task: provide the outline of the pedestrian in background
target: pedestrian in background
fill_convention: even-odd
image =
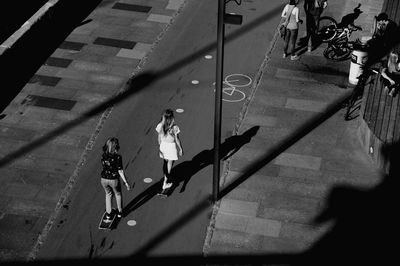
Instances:
[[[125,177],[122,164],[122,158],[118,151],[120,147],[118,139],[114,137],[107,140],[103,147],[103,152],[101,160],[102,166],[103,168],[101,174],[101,184],[105,191],[106,216],[106,220],[110,220],[112,216],[112,198],[114,194],[116,200],[117,206],[117,217],[120,218],[122,217],[123,206],[122,201],[121,186],[119,178],[123,178],[122,179],[128,191],[130,190],[130,186]]]
[[[285,18],[286,30],[284,37],[284,49],[283,58],[285,58],[289,55],[291,55],[291,60],[296,60],[300,57],[295,53],[295,47],[297,39],[299,27],[299,23],[302,23],[302,20],[299,19],[299,9],[297,6],[299,0],[290,0],[288,4],[283,9],[281,17]]]
[[[319,20],[323,11],[327,6],[327,0],[305,0],[304,4],[304,8],[306,15],[306,36],[304,40],[307,45],[307,51],[310,52],[317,46],[317,34],[319,27]]]
[[[163,172],[164,176],[162,189],[164,190],[169,188],[172,186],[172,182],[170,174],[173,165],[176,160],[178,160],[178,155],[181,156],[183,155],[183,151],[180,139],[179,138],[180,129],[175,123],[174,114],[171,109],[166,109],[163,113],[161,118],[161,122],[156,126],[156,130],[158,134],[159,155],[163,160]]]
[[[391,51],[388,57],[387,65],[386,67],[382,69],[381,75],[382,77],[382,81],[384,85],[384,91],[388,93],[389,95],[393,97],[397,93],[400,83],[400,69],[399,56],[397,52]]]

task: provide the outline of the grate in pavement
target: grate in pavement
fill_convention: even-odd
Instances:
[[[63,41],[59,47],[61,49],[69,50],[80,51],[86,44],[84,43],[68,41]]]
[[[99,37],[95,39],[93,43],[95,44],[109,46],[121,48],[132,49],[136,44],[136,42],[123,40],[109,38]]]
[[[40,75],[36,74],[29,80],[29,83],[40,83],[41,85],[48,86],[56,86],[61,79],[62,78],[49,76],[44,75]]]
[[[147,13],[150,12],[150,11],[152,7],[140,5],[129,4],[123,3],[115,3],[112,9],[117,9],[131,11]]]
[[[54,109],[69,111],[73,108],[77,101],[47,97],[35,95],[29,95],[20,103],[23,105],[29,105]]]
[[[45,65],[50,66],[56,67],[67,68],[73,60],[69,59],[60,58],[54,57],[50,57],[46,60]]]

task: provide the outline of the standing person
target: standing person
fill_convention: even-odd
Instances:
[[[400,84],[400,68],[399,57],[397,53],[393,51],[389,53],[388,59],[387,66],[381,70],[381,75],[383,79],[382,81],[384,85],[384,91],[386,91],[389,95],[393,97],[397,92],[398,88]]]
[[[306,51],[310,52],[316,47],[317,43],[317,34],[319,27],[319,20],[321,15],[323,11],[327,6],[327,0],[305,0],[304,4],[304,8],[306,15],[306,37],[305,39],[308,47]]]
[[[106,220],[111,221],[112,203],[112,198],[114,194],[116,200],[118,213],[116,217],[121,218],[123,209],[122,201],[121,188],[119,177],[121,177],[128,191],[130,190],[130,186],[125,177],[122,164],[122,158],[120,154],[118,154],[119,146],[119,142],[117,138],[113,137],[107,140],[103,147],[103,154],[101,160],[102,166],[103,168],[101,174],[101,184],[105,191],[106,216]]]
[[[298,34],[299,24],[303,22],[299,18],[299,9],[297,6],[299,0],[290,0],[288,4],[283,9],[281,17],[286,18],[285,23],[287,23],[285,36],[284,41],[285,39],[283,58],[285,58],[289,55],[291,55],[291,60],[296,60],[300,57],[294,52],[297,38]],[[289,48],[289,53],[287,52]]]
[[[163,160],[163,172],[164,176],[162,189],[164,190],[170,188],[172,185],[171,177],[170,175],[172,167],[175,161],[178,160],[178,155],[181,156],[183,155],[183,151],[180,139],[179,138],[180,129],[175,123],[173,110],[167,108],[162,115],[161,122],[156,126],[156,130],[158,134],[159,155]]]

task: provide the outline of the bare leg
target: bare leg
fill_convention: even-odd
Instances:
[[[166,189],[172,186],[172,184],[168,179],[170,178],[171,168],[172,170],[173,161],[169,160],[164,160],[163,167],[164,176],[163,185],[162,189]]]

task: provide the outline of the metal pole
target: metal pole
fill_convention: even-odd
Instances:
[[[213,176],[213,200],[214,202],[218,200],[219,190],[220,168],[220,152],[221,130],[222,97],[223,68],[224,50],[224,24],[225,4],[225,0],[219,0],[218,5],[218,11],[217,34],[217,47],[216,70],[216,82],[215,105],[214,128],[214,153]]]

